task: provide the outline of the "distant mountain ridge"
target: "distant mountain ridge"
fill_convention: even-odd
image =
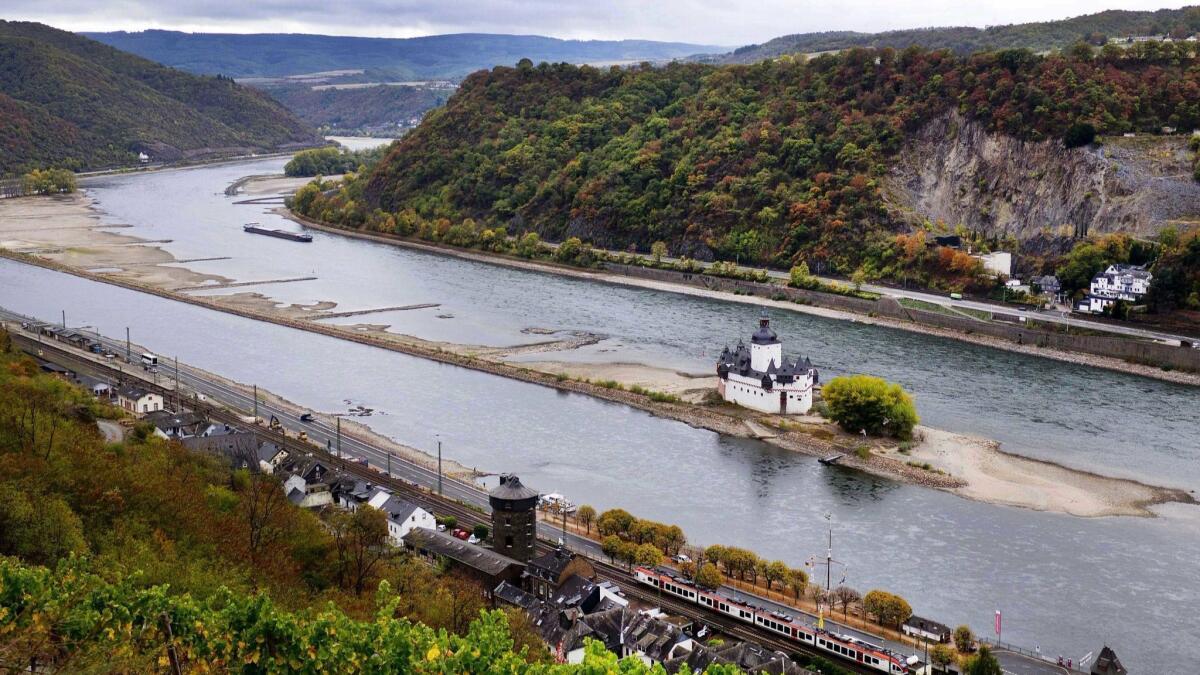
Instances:
[[[1008,48],[1026,48],[1036,51],[1065,48],[1080,41],[1090,41],[1095,44],[1106,38],[1142,35],[1164,35],[1176,30],[1194,33],[1200,30],[1200,5],[1182,8],[1147,11],[1112,10],[1055,21],[993,26],[981,29],[972,27],[935,27],[872,33],[845,31],[814,32],[781,36],[759,45],[747,45],[728,53],[701,56],[698,60],[717,63],[750,63],[787,54],[835,51],[854,47],[889,48],[901,49],[916,45],[926,49],[950,49],[960,54]]]
[[[649,61],[679,58],[724,48],[696,44],[642,40],[600,41],[565,40],[541,36],[468,33],[411,38],[374,38],[301,34],[225,34],[148,30],[137,32],[82,33],[87,37],[168,65],[199,74],[220,74],[235,77],[271,77],[346,69],[374,69],[387,71],[402,79],[459,78],[475,71],[498,65],[511,65],[523,58],[548,62]]]
[[[36,23],[0,21],[0,175],[8,175],[43,166],[57,166],[79,170],[134,163],[140,151],[160,160],[297,147],[322,142],[315,132],[263,93],[234,83],[230,78],[199,77],[167,67],[80,36]]]

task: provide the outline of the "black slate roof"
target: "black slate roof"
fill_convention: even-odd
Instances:
[[[489,492],[489,496],[493,498],[505,500],[519,500],[535,498],[539,495],[536,491],[522,484],[518,476],[511,474],[500,475],[500,484]]]
[[[403,539],[408,545],[445,557],[463,565],[494,576],[513,566],[524,567],[522,563],[489,549],[470,544],[445,533],[418,527],[406,534]]]

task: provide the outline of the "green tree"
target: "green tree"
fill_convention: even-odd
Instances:
[[[651,246],[651,253],[655,262],[658,263],[668,254],[667,244],[662,241],[655,241]]]
[[[802,569],[796,568],[790,570],[785,582],[795,598],[799,600],[804,594],[809,581],[808,574]]]
[[[816,279],[811,275],[807,263],[802,261],[797,265],[791,268],[789,274],[789,285],[798,288],[811,288],[815,285]]]
[[[613,563],[620,553],[623,542],[616,534],[605,537],[601,543],[602,552],[609,557],[610,563]]]
[[[481,524],[476,524],[473,529],[473,535],[481,541],[486,540],[490,531],[487,525]]]
[[[963,675],[1003,675],[1003,671],[997,658],[991,654],[990,649],[987,645],[982,645],[977,653],[967,658],[964,664]]]
[[[590,535],[591,526],[595,523],[597,517],[597,513],[594,507],[585,504],[580,506],[576,513],[577,520],[586,527],[586,532]]]
[[[636,547],[636,551],[634,555],[634,560],[636,564],[647,567],[651,567],[656,566],[662,563],[663,557],[661,550],[655,545],[651,543],[645,543]]]
[[[83,533],[82,522],[63,499],[57,496],[28,491],[15,483],[0,484],[0,553],[15,556],[37,564],[52,565],[66,556],[85,553],[89,549]]]
[[[1077,122],[1069,127],[1063,137],[1063,143],[1065,147],[1069,149],[1088,145],[1094,142],[1097,133],[1095,128],[1092,124],[1084,122]]]
[[[519,256],[526,258],[534,258],[540,255],[543,247],[539,236],[533,232],[526,232],[520,239],[517,245],[516,251]]]
[[[863,608],[869,614],[873,615],[882,626],[898,627],[912,615],[911,607],[903,598],[888,592],[876,589],[869,592],[862,599]]]
[[[930,662],[942,670],[944,670],[955,661],[955,656],[954,652],[948,645],[942,644],[938,644],[931,647],[929,654]]]
[[[768,590],[771,589],[774,583],[785,583],[789,570],[788,566],[783,561],[774,561],[765,566],[764,577],[766,578]]]
[[[960,625],[954,630],[953,637],[953,641],[958,652],[962,654],[968,654],[974,650],[975,637],[970,627],[966,625]]]
[[[617,508],[604,511],[599,517],[597,521],[597,526],[598,532],[602,535],[610,535],[614,534],[623,537],[629,536],[631,528],[637,520],[637,519],[625,510]]]
[[[864,375],[854,375],[833,378],[823,388],[822,397],[829,411],[829,417],[847,431],[854,433],[865,431],[872,435],[886,435],[901,439],[910,439],[914,427],[919,421],[912,398],[897,384],[887,382],[880,378]]]
[[[715,565],[710,562],[706,562],[699,567],[696,573],[695,582],[699,587],[709,589],[715,589],[720,587],[723,582],[723,578],[720,572]]]
[[[704,556],[707,561],[715,565],[719,563],[723,563],[723,559],[725,550],[724,546],[718,544],[714,544],[707,547],[704,551]]]
[[[336,574],[344,588],[352,589],[356,595],[362,595],[374,577],[383,560],[389,555],[387,514],[369,506],[363,506],[352,512],[334,511],[327,520],[334,540]]]

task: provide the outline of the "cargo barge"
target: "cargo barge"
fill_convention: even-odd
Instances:
[[[262,228],[258,223],[250,223],[243,226],[245,232],[275,237],[300,242],[312,242],[312,235],[307,233],[299,233],[282,230]]]

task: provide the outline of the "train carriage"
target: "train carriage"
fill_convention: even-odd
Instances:
[[[641,583],[683,600],[783,636],[792,640],[881,672],[896,675],[906,675],[917,657],[905,657],[882,647],[849,635],[841,635],[804,624],[789,615],[753,605],[748,601],[729,597],[718,592],[700,589],[691,582],[672,573],[638,566],[635,570],[635,578]]]

